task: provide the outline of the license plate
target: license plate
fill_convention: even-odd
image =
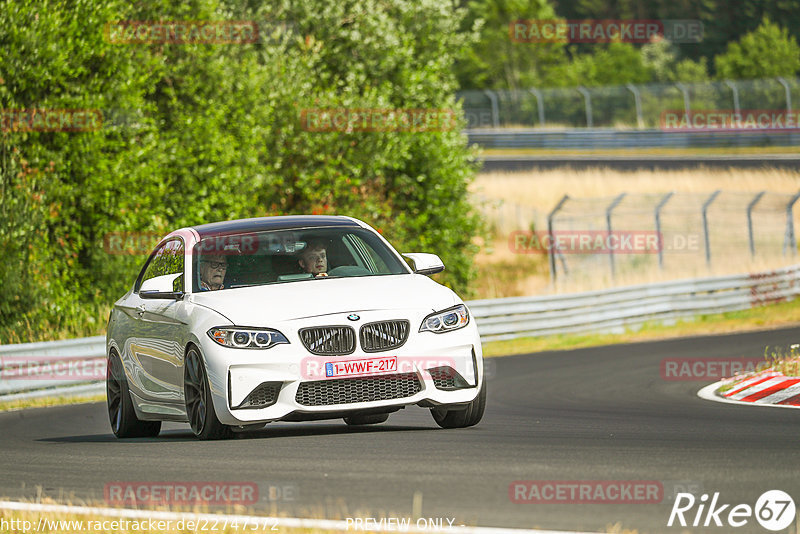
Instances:
[[[325,363],[326,377],[361,376],[365,375],[380,374],[397,370],[397,356],[378,358],[338,361]]]

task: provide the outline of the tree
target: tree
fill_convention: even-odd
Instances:
[[[476,170],[462,130],[463,121],[455,102],[454,57],[469,41],[459,30],[463,12],[451,4],[430,0],[411,3],[403,0],[283,1],[252,7],[224,0],[200,0],[187,4],[156,0],[147,3],[77,0],[66,5],[59,0],[15,1],[0,11],[0,41],[6,51],[0,59],[0,109],[97,109],[103,113],[102,127],[93,131],[59,132],[6,128],[0,134],[0,241],[5,259],[0,268],[0,344],[11,335],[86,334],[88,311],[105,308],[128,288],[147,255],[116,254],[104,246],[105,237],[118,232],[162,233],[177,227],[226,219],[284,213],[334,213],[357,216],[378,228],[401,249],[438,252],[448,267],[441,280],[459,291],[468,292],[479,220],[468,201],[467,187]],[[104,36],[105,25],[122,20],[154,21],[257,20],[263,32],[257,44],[119,44]],[[303,127],[303,111],[317,108],[437,111],[447,119],[429,131],[395,129],[319,132]]]
[[[547,0],[468,0],[467,13],[463,25],[464,31],[475,31],[478,35],[477,40],[465,50],[456,65],[456,73],[461,89],[523,89],[555,83],[553,70],[566,61],[563,43],[515,42],[509,32],[509,25],[518,20],[553,20],[559,18]]]
[[[752,79],[782,76],[794,76],[800,69],[800,47],[794,37],[790,37],[787,30],[772,22],[765,17],[758,28],[742,37],[738,42],[730,43],[725,53],[715,57],[716,76],[720,79]]]

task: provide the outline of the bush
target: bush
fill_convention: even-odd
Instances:
[[[3,131],[0,153],[3,216],[0,222],[0,242],[7,254],[0,273],[0,343],[18,339],[21,326],[37,337],[89,334],[101,330],[97,315],[128,288],[145,257],[110,254],[103,249],[104,237],[113,232],[164,232],[177,227],[225,219],[285,213],[336,213],[356,216],[375,226],[400,249],[437,252],[448,267],[441,280],[461,292],[468,292],[479,221],[467,201],[467,186],[475,172],[454,98],[453,57],[468,39],[458,32],[462,13],[452,5],[429,0],[413,3],[396,0],[277,2],[252,12],[237,4],[206,0],[186,6],[162,2],[134,4],[118,1],[45,2],[13,2],[0,13],[0,35],[7,51],[0,58],[0,106],[4,108],[98,108],[105,114],[103,129],[83,132]],[[103,37],[104,24],[121,20],[258,20],[262,42],[248,45],[200,44],[116,44]],[[302,111],[311,108],[455,109],[457,124],[449,131],[317,132],[302,128]]]

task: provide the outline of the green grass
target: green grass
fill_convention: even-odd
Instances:
[[[673,325],[665,325],[654,322],[646,323],[640,327],[618,334],[566,334],[536,337],[528,337],[502,341],[488,342],[483,344],[484,356],[488,357],[557,350],[565,350],[579,348],[681,337],[760,330],[800,324],[800,299],[794,301],[774,304],[747,310],[699,316],[691,320],[680,321]]]

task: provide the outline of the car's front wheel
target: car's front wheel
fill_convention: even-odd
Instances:
[[[154,437],[159,434],[161,427],[161,421],[142,421],[137,418],[133,405],[122,361],[118,354],[112,350],[109,355],[107,363],[107,405],[110,423],[114,434],[117,438],[148,437]]]
[[[475,399],[469,403],[466,407],[449,408],[445,405],[430,409],[434,419],[439,426],[443,428],[461,428],[473,426],[480,422],[484,413],[486,404],[486,383],[484,379],[479,392]]]
[[[206,370],[198,349],[192,346],[187,352],[184,368],[184,389],[186,409],[192,431],[201,440],[225,439],[231,437],[233,433],[230,427],[221,423],[217,417],[213,406],[213,402],[208,383]]]

